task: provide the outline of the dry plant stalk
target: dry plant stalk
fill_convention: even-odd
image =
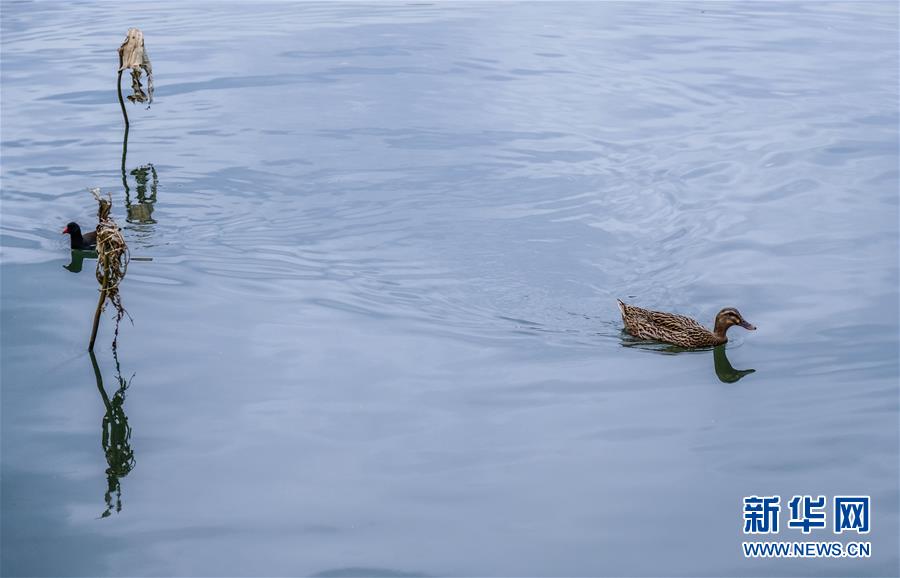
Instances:
[[[151,104],[153,99],[153,77],[151,61],[144,45],[144,39],[142,31],[136,28],[130,28],[123,43],[118,49],[119,59],[119,73],[121,79],[121,73],[126,69],[131,69],[133,94],[126,97],[131,101]],[[142,72],[146,72],[148,85],[147,93],[144,92],[141,83]]]
[[[90,190],[98,203],[98,211],[97,242],[96,249],[98,256],[96,275],[97,280],[100,285],[100,295],[95,314],[89,348],[92,352],[98,329],[100,316],[104,309],[107,301],[111,302],[116,310],[116,322],[112,349],[116,349],[120,321],[128,313],[122,305],[119,290],[119,285],[125,276],[130,258],[130,254],[121,231],[109,215],[112,206],[111,197],[103,198],[100,194],[100,188],[95,188]]]

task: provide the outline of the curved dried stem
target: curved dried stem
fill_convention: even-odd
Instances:
[[[121,86],[122,71],[120,70],[117,77],[117,86],[118,98],[123,116],[125,125],[126,139],[130,124],[124,102]]]

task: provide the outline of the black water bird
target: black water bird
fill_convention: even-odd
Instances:
[[[83,234],[79,225],[74,222],[70,222],[61,233],[70,235],[71,250],[94,250],[96,247],[96,231],[91,231]]]

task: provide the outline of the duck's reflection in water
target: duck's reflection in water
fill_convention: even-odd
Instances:
[[[125,394],[133,377],[127,380],[122,377],[120,366],[115,349],[113,352],[116,370],[117,389],[111,399],[107,394],[96,358],[93,352],[89,352],[95,375],[97,387],[106,410],[102,422],[101,442],[108,466],[106,471],[107,479],[107,486],[104,497],[106,507],[100,517],[104,518],[110,516],[113,511],[120,512],[122,508],[121,478],[126,477],[135,466],[134,453],[130,445],[130,440],[132,431],[124,410]]]
[[[738,381],[747,375],[755,372],[755,369],[736,370],[731,364],[726,354],[726,349],[725,345],[721,345],[714,348],[713,353],[714,367],[717,377],[724,383],[733,383]]]
[[[718,379],[724,383],[733,383],[738,381],[748,374],[755,373],[755,369],[737,370],[731,364],[726,353],[726,347],[724,344],[713,348],[713,354],[714,370]],[[708,351],[710,348],[694,349],[685,349],[677,346],[656,342],[645,341],[636,338],[622,330],[621,337],[622,347],[631,347],[671,355],[690,352],[699,352]]]

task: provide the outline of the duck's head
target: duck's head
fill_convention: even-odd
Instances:
[[[81,231],[80,227],[77,223],[73,222],[69,222],[66,226],[61,232],[61,234],[69,234],[75,236],[81,236]]]
[[[729,307],[721,310],[717,315],[715,321],[715,328],[714,332],[718,335],[724,337],[728,329],[732,326],[737,325],[749,330],[756,330],[756,327],[745,320],[737,309]]]

